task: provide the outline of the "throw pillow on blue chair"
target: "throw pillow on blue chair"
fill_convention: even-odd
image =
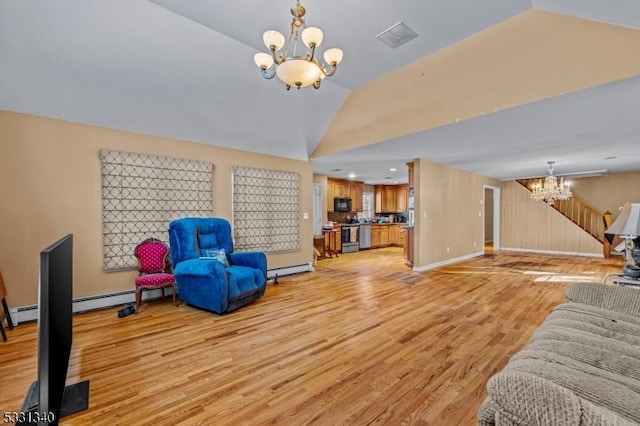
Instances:
[[[234,252],[230,223],[224,218],[181,218],[171,222],[169,226],[169,236],[173,268],[179,297],[190,305],[218,313],[229,312],[256,300],[265,294],[267,279],[267,262],[264,252]]]

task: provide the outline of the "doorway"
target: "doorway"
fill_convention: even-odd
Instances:
[[[483,231],[484,253],[488,254],[492,253],[500,248],[500,197],[501,195],[499,187],[484,185],[484,199],[483,203],[484,207],[484,227]]]
[[[314,235],[322,235],[323,214],[322,213],[322,191],[321,184],[317,183],[313,183],[313,229]]]

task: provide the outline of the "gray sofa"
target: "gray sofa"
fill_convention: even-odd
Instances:
[[[596,283],[577,283],[566,287],[565,294],[569,301],[554,308],[523,349],[513,356],[503,370],[492,377],[487,384],[488,395],[478,410],[478,424],[482,426],[499,425],[640,425],[640,288],[610,286]]]

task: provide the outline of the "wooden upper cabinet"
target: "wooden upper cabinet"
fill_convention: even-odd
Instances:
[[[397,211],[400,212],[406,212],[408,209],[408,187],[406,186],[400,186],[397,191]]]
[[[333,182],[328,181],[327,184],[327,211],[332,212],[334,211],[334,204],[335,190],[335,186]]]
[[[375,201],[374,206],[375,213],[382,213],[383,211],[383,186],[377,184],[374,188]]]
[[[385,186],[384,191],[384,199],[383,204],[385,212],[397,212],[397,188],[394,186]]]
[[[363,187],[364,183],[362,182],[343,180],[339,179],[327,178],[327,210],[332,213],[334,205],[334,198],[337,197],[352,198],[352,212],[362,211],[363,206],[362,199]]]
[[[353,185],[351,188],[352,207],[352,211],[361,212],[363,209],[363,183],[358,185]]]
[[[408,187],[405,185],[375,185],[375,213],[387,213],[406,212],[408,209]]]

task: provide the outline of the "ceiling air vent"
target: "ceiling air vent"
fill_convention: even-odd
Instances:
[[[412,30],[403,22],[399,22],[376,36],[380,40],[392,48],[396,48],[412,39],[417,37],[417,34]]]

